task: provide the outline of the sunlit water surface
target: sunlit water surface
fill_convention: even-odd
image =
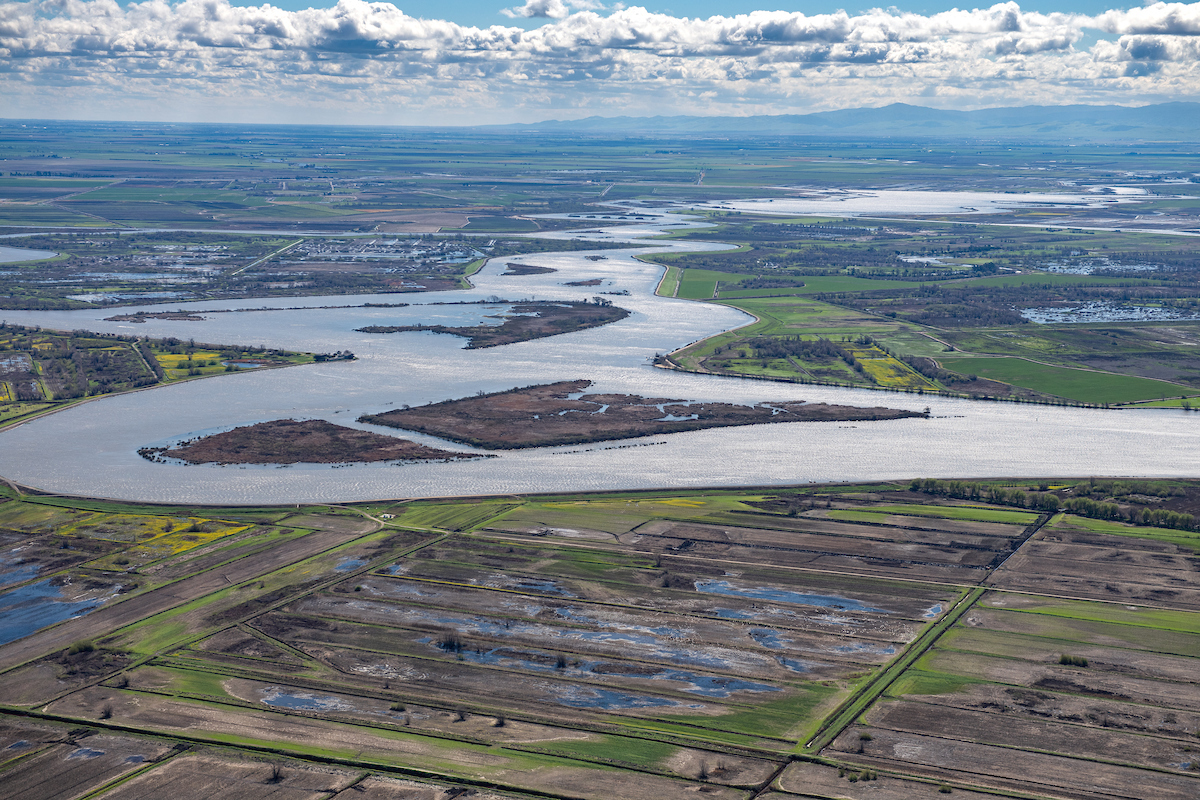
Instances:
[[[557,273],[501,277],[507,258],[493,260],[474,278],[476,289],[462,292],[222,301],[146,306],[139,310],[305,307],[208,315],[207,321],[103,322],[103,317],[140,309],[1,313],[10,323],[255,345],[315,352],[351,349],[359,360],[233,374],[92,401],[0,433],[0,476],[47,491],[141,501],[235,504],[350,501],[386,498],[666,487],[771,485],[813,481],[853,481],[928,476],[1196,475],[1200,416],[1177,410],[1104,411],[983,402],[692,375],[653,368],[652,357],[751,320],[732,308],[653,296],[662,269],[633,259],[638,250],[609,250],[596,262],[580,252],[521,256],[520,262],[555,268]],[[314,418],[389,433],[396,431],[355,423],[358,415],[538,383],[581,378],[592,379],[596,391],[740,403],[801,400],[932,410],[932,418],[860,423],[796,423],[719,429],[578,446],[502,452],[499,458],[450,463],[264,466],[194,466],[154,463],[139,457],[138,448],[275,418]],[[480,307],[424,306],[489,298],[581,299],[624,289],[631,295],[610,298],[633,313],[609,326],[495,348],[464,351],[462,338],[422,332],[376,335],[354,332],[359,326],[449,322],[478,318]],[[654,224],[598,230],[589,236],[601,243],[656,233],[687,220],[669,216]],[[408,308],[315,308],[366,303],[414,303]],[[413,433],[410,439],[458,450],[470,449]],[[566,287],[563,282],[595,278],[605,281],[597,287]],[[668,246],[694,250],[721,247],[692,242]],[[575,231],[560,238],[584,238]]]

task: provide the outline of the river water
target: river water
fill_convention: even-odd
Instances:
[[[693,375],[653,368],[652,356],[751,321],[745,314],[723,306],[653,296],[662,269],[633,259],[640,250],[598,250],[606,259],[592,261],[579,252],[520,256],[520,262],[555,268],[555,273],[501,277],[507,258],[494,259],[473,279],[477,288],[465,292],[221,301],[140,307],[147,310],[305,307],[208,315],[204,322],[153,320],[143,324],[101,321],[103,317],[140,309],[0,313],[10,323],[255,345],[318,352],[350,349],[359,360],[232,374],[93,401],[0,433],[0,476],[47,491],[139,501],[224,504],[331,502],[411,497],[696,486],[740,486],[929,477],[1039,476],[1195,476],[1200,458],[1200,415],[1174,410],[1105,411],[984,402]],[[710,430],[588,445],[505,452],[498,458],[448,463],[267,467],[205,466],[153,463],[137,456],[136,449],[273,418],[313,418],[395,434],[354,422],[358,415],[537,383],[580,378],[594,380],[593,390],[670,398],[735,402],[805,400],[932,410],[932,418],[860,423],[795,423]],[[425,322],[454,309],[421,304],[502,298],[579,299],[625,289],[631,294],[609,298],[632,314],[608,326],[495,348],[465,351],[460,338],[423,332],[377,335],[354,332],[363,325]],[[557,234],[561,237],[619,241],[676,229],[688,220],[668,215],[653,224]],[[403,301],[415,304],[407,308],[315,308]],[[667,242],[674,249],[713,249],[720,245]],[[566,287],[564,282],[602,278],[600,287]],[[416,441],[467,451],[426,436],[409,435]]]
[[[0,246],[0,264],[9,263],[14,263],[52,258],[57,255],[55,252],[42,250],[4,246]]]

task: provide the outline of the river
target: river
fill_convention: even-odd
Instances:
[[[9,323],[246,344],[318,352],[351,349],[359,360],[237,373],[91,401],[0,433],[0,476],[50,492],[142,501],[231,505],[355,501],[388,498],[698,486],[743,486],[934,477],[1037,476],[1195,476],[1200,458],[1200,415],[1174,410],[1107,411],[974,401],[694,375],[654,368],[652,356],[751,321],[745,314],[723,306],[654,296],[662,269],[636,260],[629,249],[545,254],[495,259],[473,278],[476,289],[460,292],[223,301],[66,312],[0,312]],[[353,422],[361,414],[537,383],[580,378],[592,379],[596,391],[727,402],[805,400],[932,410],[931,418],[859,423],[803,423],[727,428],[588,445],[501,452],[500,458],[446,463],[268,467],[198,466],[152,463],[136,455],[137,448],[277,418],[313,418],[392,433]],[[623,289],[631,294],[610,298],[633,313],[608,326],[495,348],[467,351],[458,337],[421,332],[381,335],[354,332],[368,324],[412,324],[448,310],[420,305],[488,298],[580,299]],[[143,324],[102,321],[103,316],[137,311],[286,307],[305,309],[211,314],[204,322],[153,320]],[[689,220],[668,215],[651,224],[555,234],[560,237],[622,242],[677,229]],[[508,260],[555,268],[555,273],[503,277]],[[315,307],[400,301],[414,303],[408,309]],[[659,241],[676,250],[712,249],[720,245]],[[566,287],[565,281],[603,279],[597,287]],[[425,436],[411,435],[417,441],[468,451]]]

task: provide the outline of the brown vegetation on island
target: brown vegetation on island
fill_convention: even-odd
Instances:
[[[450,460],[474,458],[478,456],[437,449],[385,435],[340,426],[321,420],[306,420],[282,419],[241,427],[225,432],[182,442],[169,448],[144,448],[138,453],[150,460],[178,459],[193,464],[213,463],[226,464],[281,464],[314,463],[328,464],[356,462]]]
[[[178,311],[156,312],[147,312],[143,311],[127,314],[121,314],[105,318],[105,321],[120,321],[138,323],[144,323],[151,319],[178,321],[203,321],[207,318],[201,315],[180,310]]]
[[[800,421],[856,421],[894,419],[926,416],[923,412],[876,407],[871,408],[798,402],[745,405],[611,394],[591,394],[572,399],[592,384],[585,379],[527,387],[361,417],[360,421],[417,431],[488,449],[512,449],[584,443],[731,426]]]
[[[530,340],[599,326],[625,318],[631,312],[612,305],[610,301],[597,297],[593,302],[560,302],[534,301],[514,303],[508,315],[502,316],[502,324],[457,327],[440,325],[366,326],[355,331],[370,333],[388,333],[418,331],[428,331],[450,334],[469,338],[467,349],[477,349]]]
[[[531,265],[513,262],[506,263],[506,271],[502,273],[502,276],[514,276],[540,274],[552,273],[558,271],[555,269],[541,266]]]

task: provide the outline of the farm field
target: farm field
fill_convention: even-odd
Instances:
[[[208,346],[178,339],[152,339],[81,331],[67,332],[28,328],[0,323],[0,426],[16,423],[87,398],[246,369],[314,363],[315,355],[243,346]]]
[[[752,214],[708,211],[713,228],[679,234],[683,238],[726,242],[729,251],[646,256],[672,270],[659,293],[731,305],[759,318],[756,323],[683,347],[660,362],[684,370],[775,380],[1052,403],[1117,405],[1166,400],[1190,406],[1200,390],[1200,363],[1193,358],[1200,300],[1193,243],[1180,238],[1134,231],[1030,230],[989,222],[846,219],[791,219]]]
[[[1056,477],[504,496],[254,508],[125,504],[0,485],[0,798],[111,800],[230,797],[428,800],[527,798],[542,800],[906,800],[939,797],[1087,800],[1200,798],[1200,481]],[[663,270],[658,295],[743,309],[757,321],[656,358],[657,366],[715,375],[1052,404],[1188,408],[1200,406],[1200,269],[1195,238],[1200,202],[1193,145],[978,142],[954,149],[914,141],[834,142],[787,136],[728,138],[536,131],[81,123],[1,124],[0,223],[12,246],[0,267],[0,311],[96,309],[135,331],[156,320],[189,324],[238,310],[243,298],[388,294],[467,289],[489,259],[629,247]],[[0,325],[0,426],[110,393],[258,368],[354,357]],[[784,405],[657,408],[653,396],[587,396],[574,384],[554,408],[523,407],[483,420],[462,416],[457,430],[511,446],[518,416],[535,445],[566,411],[625,412],[642,432],[780,414]],[[816,216],[741,212],[747,200],[792,201],[881,190],[1071,194],[1104,202],[998,212]],[[558,278],[581,295],[606,295],[619,266],[591,253],[588,267],[507,263],[515,294]],[[312,434],[289,460],[343,460],[333,432],[312,421],[254,427],[265,450],[242,460],[286,465],[279,442]],[[190,440],[217,463],[246,430]],[[417,326],[516,342],[512,326]],[[494,403],[499,385],[456,392],[452,411]],[[203,301],[208,308],[129,311],[122,306]],[[410,424],[430,406],[373,408]],[[591,379],[586,346],[575,357],[580,385]],[[634,267],[645,292],[658,276],[645,263]],[[496,300],[529,314],[540,300]],[[714,309],[666,301],[683,315]],[[648,322],[632,300],[629,329]],[[687,254],[656,245],[697,242]]]
[[[322,131],[276,128],[255,131],[253,156],[235,132],[152,127],[166,150],[147,150],[146,131],[115,123],[7,128],[5,171],[0,177],[0,225],[20,236],[19,245],[56,254],[7,263],[0,273],[0,309],[64,309],[212,299],[416,292],[464,288],[488,258],[596,248],[596,243],[563,234],[660,221],[664,211],[685,213],[706,227],[666,226],[665,240],[706,242],[703,252],[643,254],[639,258],[668,268],[657,290],[666,296],[734,305],[761,321],[669,354],[661,364],[688,370],[761,379],[1060,404],[1123,405],[1152,401],[1200,404],[1200,283],[1195,238],[1176,234],[1193,230],[1200,207],[1185,146],[1165,144],[1133,152],[1114,146],[976,144],[972,157],[911,142],[859,143],[756,139],[730,144],[687,136],[662,149],[619,138],[542,132],[540,142],[499,131],[445,131],[395,140],[369,128]],[[1136,201],[977,214],[942,213],[851,217],[748,213],[726,204],[753,198],[786,200],[893,185],[926,187],[929,192],[1082,193],[1111,195],[1114,180]],[[0,388],[0,420],[17,416],[44,399],[18,381]],[[171,364],[172,378],[217,367]],[[605,247],[635,246],[605,233]],[[63,174],[64,157],[79,167]]]
[[[0,745],[15,755],[0,763],[0,798],[36,785],[48,797],[132,798],[218,792],[290,797],[446,798],[468,790],[485,797],[821,797],[993,796],[1123,797],[1138,784],[1181,798],[1200,785],[1188,755],[1200,721],[1194,662],[1200,655],[1195,616],[1200,587],[1190,532],[1012,506],[1018,494],[1070,504],[1107,488],[1125,517],[1140,515],[1135,499],[1157,491],[1180,509],[1200,498],[1200,486],[1184,481],[1132,486],[989,484],[984,490],[917,481],[913,485],[817,486],[761,492],[706,491],[424,501],[290,509],[159,509],[6,494],[0,505],[0,605],[14,634],[0,649]],[[944,491],[982,492],[1005,502],[955,499]],[[72,614],[56,616],[47,609],[72,603]]]

